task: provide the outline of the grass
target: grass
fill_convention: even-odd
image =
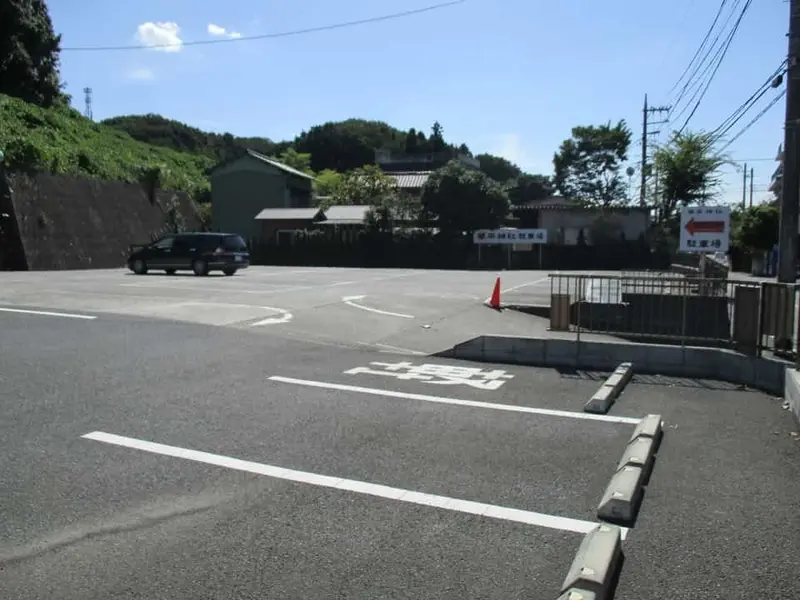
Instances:
[[[204,171],[215,162],[206,156],[181,152],[136,141],[127,134],[112,127],[93,122],[68,106],[46,109],[0,94],[0,149],[4,153],[6,165],[9,169],[30,169],[94,179],[134,182],[141,181],[143,176],[157,170],[161,188],[186,191],[196,198],[209,190],[209,180]]]

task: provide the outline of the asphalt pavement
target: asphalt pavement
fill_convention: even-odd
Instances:
[[[430,353],[440,351],[472,336],[489,333],[543,333],[546,329],[546,320],[531,321],[530,316],[486,311],[483,303],[490,296],[498,274],[505,293],[511,294],[524,290],[549,295],[549,279],[545,271],[484,272],[330,268],[252,267],[232,277],[214,274],[200,279],[190,274],[169,276],[157,273],[139,277],[125,270],[0,273],[0,307],[36,308],[84,314],[117,314],[246,329],[271,335],[333,346]]]
[[[479,334],[548,335],[540,320],[513,311],[495,312],[482,305],[497,274],[474,272],[256,268],[234,277],[131,276],[121,271],[0,273],[0,430],[5,460],[0,464],[0,597],[5,599],[464,598],[555,598],[584,533],[596,525],[595,510],[638,419],[651,412],[664,415],[666,432],[638,519],[625,538],[626,561],[616,598],[747,598],[798,595],[791,568],[800,546],[793,528],[799,503],[797,426],[778,400],[718,383],[636,377],[607,415],[588,415],[581,410],[607,374],[472,363],[427,356]],[[546,273],[501,273],[502,286],[549,294]]]
[[[678,600],[735,598],[740,599],[798,597],[800,590],[795,574],[800,548],[798,529],[800,506],[800,428],[780,399],[722,382],[639,375],[629,384],[609,414],[633,416],[653,412],[661,413],[665,422],[664,436],[638,519],[625,545],[626,559],[615,600],[665,597]]]
[[[0,598],[397,598],[553,598],[585,532],[595,526],[594,507],[633,427],[627,420],[593,418],[537,398],[554,397],[562,375],[521,368],[458,363],[358,348],[340,349],[237,329],[115,315],[88,319],[21,313],[1,313],[0,385],[4,458],[0,471],[4,493],[0,501]],[[574,393],[590,394],[594,381],[567,377],[562,380]],[[407,378],[346,371],[377,368],[385,362]]]

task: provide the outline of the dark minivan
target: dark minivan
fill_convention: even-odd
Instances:
[[[166,235],[151,244],[142,246],[132,246],[127,262],[128,268],[135,273],[141,275],[145,274],[150,270],[164,270],[168,274],[173,274],[179,270],[190,270],[200,277],[206,275],[211,271],[222,271],[225,275],[232,276],[239,270],[249,267],[249,254],[246,242],[239,235],[223,233],[180,233]]]

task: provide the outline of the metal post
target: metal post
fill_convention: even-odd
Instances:
[[[751,167],[750,172],[750,188],[749,201],[749,205],[752,209],[753,204],[754,188],[754,171],[753,167]]]
[[[648,120],[648,110],[647,95],[645,95],[643,111],[642,142],[641,173],[640,206],[645,206],[646,202],[647,161]]]
[[[798,235],[798,210],[800,210],[800,157],[797,130],[800,119],[800,65],[798,61],[800,54],[800,0],[790,0],[790,12],[786,98],[784,151],[783,156],[783,175],[781,189],[778,282],[793,284],[796,280],[797,239]]]
[[[745,163],[743,170],[743,178],[742,201],[742,210],[746,209],[747,189],[748,172],[747,163]]]

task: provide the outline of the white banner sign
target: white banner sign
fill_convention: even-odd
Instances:
[[[730,206],[688,206],[681,210],[679,251],[690,253],[705,253],[728,252],[730,241]]]
[[[475,244],[547,244],[547,229],[505,229],[485,230],[478,230],[474,232],[473,239]]]

